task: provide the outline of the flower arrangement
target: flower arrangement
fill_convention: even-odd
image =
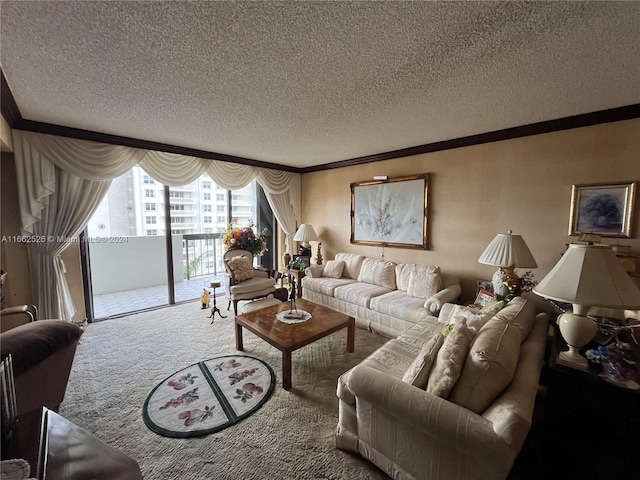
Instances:
[[[257,227],[251,219],[247,226],[240,227],[233,224],[230,224],[227,230],[223,235],[222,240],[226,250],[239,249],[243,249],[249,251],[255,256],[259,256],[267,251],[266,231],[264,230],[256,234]]]
[[[505,279],[505,284],[509,290],[510,293],[506,295],[505,300],[507,303],[514,298],[522,295],[522,293],[530,291],[537,285],[537,281],[534,279],[532,271],[529,270],[519,277],[514,274]]]

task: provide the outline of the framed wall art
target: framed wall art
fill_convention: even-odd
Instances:
[[[569,235],[577,235],[589,233],[609,237],[624,237],[629,238],[633,235],[631,229],[635,200],[636,182],[626,182],[624,183],[577,185],[572,185],[571,207],[569,231]]]
[[[384,180],[351,183],[351,244],[375,245],[407,248],[428,249],[427,227],[429,174],[417,175]]]

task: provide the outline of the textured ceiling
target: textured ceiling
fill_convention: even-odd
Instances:
[[[306,167],[559,118],[640,103],[640,2],[177,2],[1,1],[1,66],[24,119],[248,158],[290,166]]]

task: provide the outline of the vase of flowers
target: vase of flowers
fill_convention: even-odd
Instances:
[[[517,296],[521,296],[525,292],[529,292],[537,285],[537,281],[534,279],[532,271],[529,270],[519,277],[514,273],[512,277],[506,278],[504,282],[510,292],[505,297],[505,302],[507,303]]]
[[[222,241],[225,246],[225,250],[241,249],[249,251],[255,256],[259,256],[267,251],[266,228],[256,234],[257,227],[251,219],[248,225],[241,227],[234,224],[230,224],[222,237]]]

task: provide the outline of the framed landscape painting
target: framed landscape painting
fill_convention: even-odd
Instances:
[[[427,249],[427,221],[429,174],[418,175],[378,181],[351,183],[351,244],[375,245],[406,248]]]
[[[625,237],[630,238],[632,234],[631,229],[635,198],[636,182],[628,182],[624,183],[580,185],[573,185],[572,190],[569,235],[577,235],[590,233],[607,237]]]

